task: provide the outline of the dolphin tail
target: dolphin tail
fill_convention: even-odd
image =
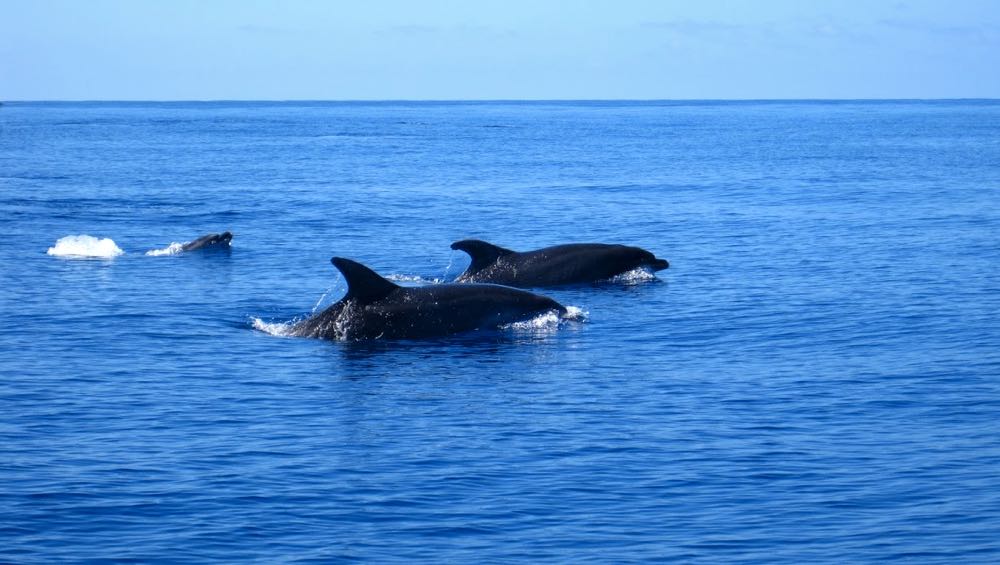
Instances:
[[[497,246],[481,240],[468,239],[455,242],[451,244],[451,249],[465,251],[471,258],[471,263],[467,272],[472,273],[483,269],[497,261],[500,257],[514,253],[514,251]]]
[[[343,275],[348,286],[348,290],[345,299],[354,299],[361,303],[369,303],[382,298],[400,287],[384,278],[365,266],[352,260],[338,257],[332,257],[331,262]]]

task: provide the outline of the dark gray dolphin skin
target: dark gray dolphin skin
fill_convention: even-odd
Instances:
[[[348,289],[345,297],[317,315],[293,325],[288,335],[336,340],[421,339],[437,337],[480,329],[493,329],[502,325],[530,319],[549,311],[566,314],[566,308],[552,299],[522,290],[497,285],[479,284],[444,284],[419,287],[400,287],[361,264],[344,258],[334,257],[331,262],[344,276]]]
[[[656,271],[669,268],[668,261],[656,258],[652,253],[640,248],[621,245],[589,243],[559,245],[526,252],[516,252],[479,240],[461,240],[450,245],[453,250],[462,250],[470,255],[471,263],[467,270],[457,278],[456,282],[492,283],[524,288],[591,283],[603,281],[638,268]]]
[[[182,251],[190,251],[209,248],[226,249],[230,247],[233,234],[227,231],[219,234],[207,234],[182,245]]]

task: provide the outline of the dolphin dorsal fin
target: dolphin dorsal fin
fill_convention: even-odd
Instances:
[[[515,253],[514,251],[491,244],[481,240],[468,239],[455,242],[451,245],[451,249],[456,250],[461,250],[470,255],[471,259],[469,270],[471,272],[482,270],[497,261],[500,257]]]
[[[362,303],[368,303],[380,299],[399,288],[399,286],[384,278],[365,266],[349,259],[334,257],[330,261],[343,275],[348,286],[348,290],[345,299],[355,299]]]

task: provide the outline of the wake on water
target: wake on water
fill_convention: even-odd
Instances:
[[[566,316],[560,316],[556,311],[548,311],[530,319],[500,326],[499,330],[517,333],[545,333],[556,330],[562,324],[568,322],[585,322],[590,314],[579,307],[568,306]],[[284,322],[269,322],[257,317],[251,317],[250,321],[253,328],[261,332],[278,337],[289,337],[293,326],[304,318],[297,318]]]
[[[174,242],[165,248],[161,249],[156,249],[147,251],[144,255],[151,256],[164,256],[175,255],[183,251],[183,243],[178,243]]]
[[[118,247],[116,243],[110,238],[101,239],[88,235],[70,235],[59,239],[54,246],[47,250],[48,255],[70,258],[112,258],[125,254],[125,251]],[[145,256],[166,256],[177,255],[183,251],[184,243],[173,242],[165,248],[146,251]]]

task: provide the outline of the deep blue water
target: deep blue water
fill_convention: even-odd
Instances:
[[[1000,547],[1000,101],[848,102],[334,103],[4,103],[0,114],[0,561],[44,563],[87,560],[212,561],[632,562],[644,560],[810,562],[997,562]],[[588,313],[586,321],[420,342],[356,344],[278,337],[253,329],[254,319],[280,324],[335,301],[346,290],[329,257],[351,257],[401,281],[454,278],[468,260],[448,244],[471,236],[521,250],[568,242],[615,242],[642,246],[672,262],[655,280],[543,291]],[[112,239],[127,253],[113,259],[73,259],[45,254],[59,239],[77,233]],[[236,234],[231,253],[146,256],[144,252],[228,228]]]

